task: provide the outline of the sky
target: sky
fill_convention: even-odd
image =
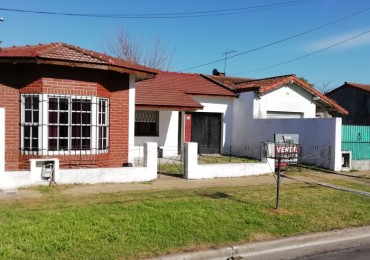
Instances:
[[[215,68],[229,76],[256,78],[263,78],[289,74],[295,74],[306,79],[319,90],[327,91],[348,82],[370,84],[370,0],[184,0],[134,0],[90,0],[86,1],[66,0],[61,1],[51,0],[1,0],[0,5],[0,16],[5,20],[0,23],[0,47],[56,42],[63,42],[91,50],[109,54],[107,44],[116,40],[118,31],[123,30],[140,42],[143,51],[148,50],[157,36],[165,43],[171,56],[170,71],[210,74]],[[95,14],[95,17],[68,15],[46,14],[12,11],[9,9],[28,11],[77,14]],[[235,51],[228,54],[225,68],[224,52]],[[154,14],[161,14],[161,18],[152,18]]]

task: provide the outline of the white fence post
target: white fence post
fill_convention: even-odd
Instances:
[[[147,142],[145,143],[144,144],[144,167],[146,167],[151,171],[155,172],[155,176],[157,173],[157,167],[158,163],[157,156],[157,143],[153,142]]]
[[[0,108],[0,173],[3,173],[5,170],[5,110],[4,108]]]
[[[195,177],[192,175],[196,174],[197,171],[196,170],[198,164],[197,159],[198,143],[193,142],[189,142],[184,144],[184,156],[185,154],[184,161],[184,166],[185,164],[184,170],[185,168],[184,177],[186,179],[192,179]]]

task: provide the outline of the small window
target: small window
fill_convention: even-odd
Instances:
[[[108,113],[109,109],[108,105],[108,99],[106,99],[100,98],[98,102],[98,150],[104,150],[108,148],[108,131],[109,133],[108,126],[109,128],[108,121]]]
[[[137,110],[135,114],[135,136],[159,136],[159,111],[155,111]]]
[[[297,112],[291,112],[273,111],[267,111],[267,118],[270,119],[292,119],[303,118],[303,113]]]

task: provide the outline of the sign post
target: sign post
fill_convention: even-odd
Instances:
[[[300,152],[301,152],[301,148],[298,142],[299,137],[298,134],[275,134],[275,143],[269,143],[267,151],[267,157],[275,159],[276,179],[277,183],[276,194],[276,205],[275,209],[279,209],[280,186],[282,178],[285,176],[281,174],[281,166],[288,166],[292,164],[298,164]]]

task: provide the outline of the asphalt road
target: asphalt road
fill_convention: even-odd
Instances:
[[[256,242],[237,245],[227,247],[187,253],[170,255],[154,258],[156,260],[206,260],[210,259],[219,260],[286,260],[290,259],[301,260],[345,260],[349,259],[360,260],[370,260],[370,225],[361,227],[325,232],[313,233],[299,236],[295,236],[273,240]]]
[[[361,246],[352,248],[347,248],[328,252],[320,254],[315,254],[308,256],[297,258],[295,259],[300,260],[349,260],[347,259],[356,260],[369,260],[370,258],[370,245],[363,245],[365,246]]]

